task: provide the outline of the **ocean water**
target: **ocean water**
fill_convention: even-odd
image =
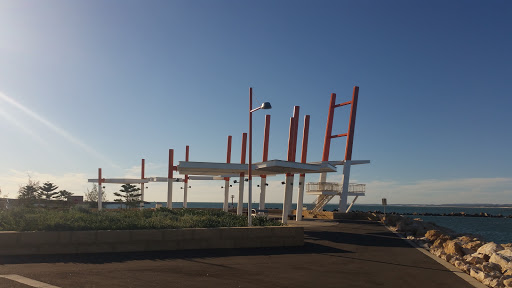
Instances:
[[[477,235],[486,241],[490,241],[498,243],[512,243],[512,218],[471,217],[445,216],[431,216],[411,215],[410,217],[423,219],[425,221],[433,222],[440,226],[448,228],[458,233],[464,233]],[[386,213],[394,212],[399,214],[426,213],[442,214],[457,213],[463,212],[467,214],[473,214],[486,213],[492,215],[512,215],[512,208],[486,207],[472,207],[460,205],[454,206],[431,206],[409,205],[388,205],[386,208]],[[222,208],[223,203],[205,202],[188,202],[188,208]],[[365,205],[357,204],[352,207],[352,211],[383,211],[383,206],[379,205]],[[281,209],[283,204],[277,203],[266,203],[266,209]],[[145,204],[145,208],[154,208],[157,203],[165,207],[167,203],[161,202],[149,202]],[[332,211],[337,209],[337,204],[327,204],[323,209],[327,211]],[[105,208],[120,208],[119,204],[115,203],[107,203]],[[173,208],[182,208],[182,202],[173,202]],[[310,209],[314,206],[311,204],[304,204]],[[258,208],[258,204],[254,203],[252,208]],[[235,208],[237,203],[234,203]],[[293,208],[296,207],[294,203]]]

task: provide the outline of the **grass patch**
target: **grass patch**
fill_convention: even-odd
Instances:
[[[7,210],[0,210],[0,231],[74,231],[97,230],[135,230],[158,229],[203,228],[228,227],[242,227],[247,226],[247,216],[241,216],[218,210],[208,210],[186,209],[172,210],[165,208],[139,210],[97,211],[92,211],[82,208],[74,208],[67,210],[54,210],[39,208],[16,208]],[[253,226],[281,226],[280,222],[260,217],[253,217]]]

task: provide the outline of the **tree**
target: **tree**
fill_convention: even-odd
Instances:
[[[87,187],[87,191],[85,194],[85,200],[88,202],[97,202],[98,200],[98,188],[97,184],[93,184],[93,186],[92,190],[89,190]],[[104,202],[107,200],[105,191],[103,189],[102,194],[102,202]]]
[[[34,201],[38,198],[39,186],[39,182],[37,181],[33,181],[29,176],[28,183],[25,185],[20,187],[18,193],[18,198],[22,203],[26,205],[29,204],[36,202]]]
[[[56,197],[57,199],[62,200],[67,200],[67,198],[73,195],[73,193],[66,190],[60,190],[59,192],[58,190],[58,195]]]
[[[57,197],[56,195],[60,193],[56,191],[55,190],[59,187],[54,184],[48,181],[41,186],[40,185],[38,193],[38,198],[42,198],[48,200],[50,200]]]
[[[141,190],[140,189],[133,185],[129,184],[125,184],[120,187],[122,187],[119,192],[114,192],[114,195],[122,198],[114,199],[115,202],[123,203],[127,206],[125,207],[129,207],[133,208],[136,207],[142,202],[141,199],[141,193],[137,193]]]

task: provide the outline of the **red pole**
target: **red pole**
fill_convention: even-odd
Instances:
[[[102,183],[102,168],[98,168],[98,185],[101,185]]]
[[[243,133],[242,142],[241,160],[241,164],[245,164],[246,158],[246,153],[247,137],[247,133]]]
[[[173,177],[173,151],[174,153],[173,149],[169,149],[169,162],[168,175],[168,179],[172,179]]]
[[[293,145],[293,140],[294,124],[295,118],[291,116],[290,121],[289,135],[288,146],[288,152],[287,161],[292,161]]]
[[[294,106],[294,111],[293,116],[295,120],[294,121],[294,128],[293,126],[294,132],[293,139],[293,143],[292,150],[293,148],[292,156],[292,160],[290,161],[295,161],[296,159],[296,153],[298,134],[299,115],[299,111],[300,107],[298,106]]]
[[[303,135],[302,146],[301,159],[301,163],[306,163],[307,152],[309,128],[310,115],[305,115],[304,122]]]
[[[345,156],[345,160],[351,160],[352,156],[352,152],[354,135],[356,116],[358,97],[359,88],[358,86],[354,86],[353,91],[352,103],[351,107],[350,118],[349,123],[347,140]]]
[[[266,115],[265,120],[264,136],[263,151],[263,155],[262,160],[263,162],[268,161],[268,155],[269,137],[270,121],[271,115]]]
[[[230,163],[231,161],[231,150],[232,136],[230,135],[228,136],[227,151],[227,158],[226,163]]]
[[[310,115],[305,115],[304,121],[303,136],[302,144],[301,159],[301,163],[306,163],[307,151],[308,141],[309,131],[309,127]],[[305,177],[305,174],[303,173],[299,175],[302,177]]]
[[[145,159],[142,159],[141,172],[141,179],[144,179],[145,165]],[[143,183],[140,184],[143,185]]]
[[[330,146],[332,131],[333,120],[335,104],[336,99],[336,95],[335,93],[331,93],[331,97],[328,115],[326,130],[324,144],[323,152],[322,161],[328,161],[329,159]]]

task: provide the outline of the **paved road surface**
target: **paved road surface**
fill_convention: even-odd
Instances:
[[[232,249],[163,252],[77,255],[21,256],[0,257],[0,275],[17,275],[61,288],[96,287],[244,287],[409,287],[417,288],[428,287],[473,287],[438,263],[410,246],[378,223],[363,221],[345,221],[308,221],[302,224],[305,228],[305,247],[288,248]],[[22,284],[16,281],[0,277],[0,287],[45,287],[34,284]]]

